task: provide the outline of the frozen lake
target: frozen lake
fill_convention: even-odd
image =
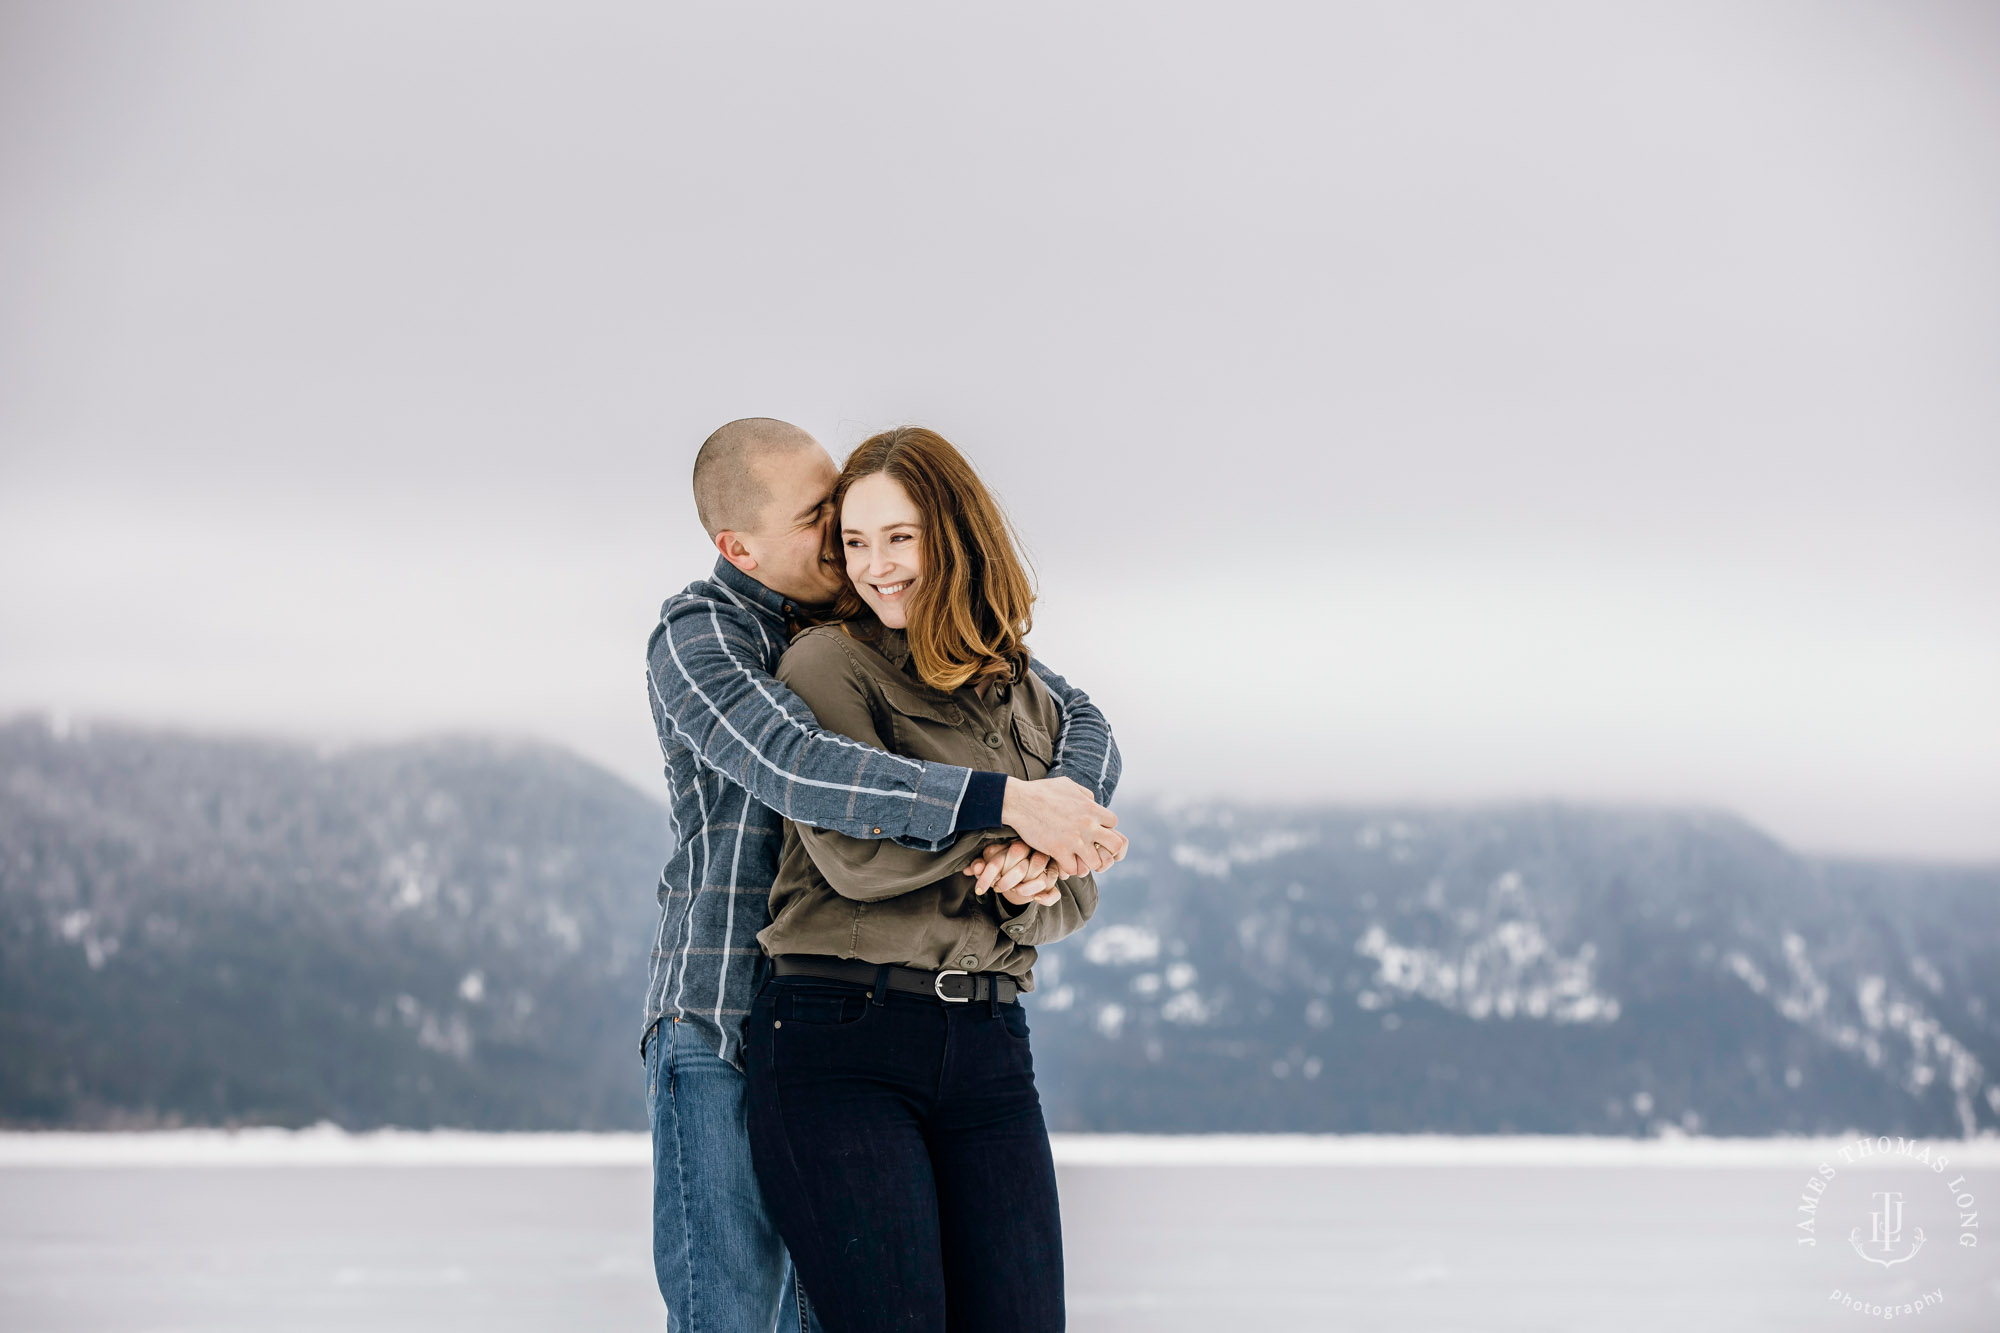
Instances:
[[[2000,1328],[2000,1239],[1984,1251],[1954,1245],[1957,1218],[1929,1206],[1932,1177],[1907,1163],[1847,1176],[1865,1230],[1869,1194],[1889,1185],[1908,1192],[1911,1223],[1929,1226],[1931,1249],[1898,1266],[1871,1266],[1847,1251],[1848,1218],[1811,1253],[1797,1246],[1795,1204],[1825,1146],[1549,1140],[1218,1140],[1199,1142],[1068,1139],[1059,1143],[1072,1328],[1084,1333],[1213,1329],[1446,1330],[1782,1330],[1875,1325],[1879,1319],[1828,1299],[1835,1283],[1896,1300],[1942,1289],[1945,1300],[1911,1315],[1933,1331]],[[84,1330],[435,1330],[658,1329],[664,1322],[652,1283],[647,1232],[649,1180],[641,1140],[408,1135],[401,1137],[0,1136],[0,1326],[12,1333]],[[2000,1200],[2000,1153],[1993,1144],[1946,1144],[1968,1185]]]

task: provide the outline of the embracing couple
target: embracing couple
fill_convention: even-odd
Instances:
[[[651,705],[669,779],[676,848],[663,873],[642,1051],[654,1137],[654,1262],[674,1333],[826,1329],[827,1333],[1044,1333],[1065,1323],[1056,1176],[1032,1071],[1023,994],[1032,990],[1036,948],[1078,930],[1095,908],[1095,873],[1125,854],[1108,808],[1121,764],[1103,715],[1028,650],[1032,589],[999,505],[958,450],[932,430],[902,427],[865,440],[839,469],[812,435],[778,420],[748,419],[725,424],[702,445],[693,470],[697,512],[720,554],[711,576],[666,601],[647,650]]]

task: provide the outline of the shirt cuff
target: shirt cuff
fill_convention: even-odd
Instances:
[[[1003,773],[973,770],[959,804],[952,832],[957,833],[1003,826],[1003,810],[1007,776]]]
[[[1042,905],[1033,901],[1017,906],[997,893],[992,895],[1001,920],[1001,930],[1016,947],[1027,947],[1039,935],[1041,919],[1044,914]]]

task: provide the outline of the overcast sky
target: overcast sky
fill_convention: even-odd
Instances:
[[[1562,798],[1722,805],[1807,850],[2000,858],[2000,8],[1989,4],[1088,5],[58,4],[0,6],[0,706],[346,740],[475,728],[557,740],[664,795],[644,697],[642,648],[661,599],[710,565],[687,490],[692,451],[715,424],[750,413],[794,419],[840,454],[876,428],[917,420],[960,443],[1003,496],[1031,546],[1043,586],[1035,650],[1103,703],[1127,754],[1127,791],[1370,801]]]

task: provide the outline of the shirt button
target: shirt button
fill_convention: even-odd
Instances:
[[[882,834],[882,830],[879,826],[872,829],[872,833],[878,835]]]
[[[1002,738],[998,732],[989,732],[983,739],[985,743],[988,747],[998,749],[1002,742]]]
[[[1018,936],[1022,929],[1021,925],[1017,923],[1008,925],[1005,929],[1011,935]]]
[[[978,962],[978,956],[971,954],[961,956],[958,960],[960,967],[968,969],[975,967]]]

